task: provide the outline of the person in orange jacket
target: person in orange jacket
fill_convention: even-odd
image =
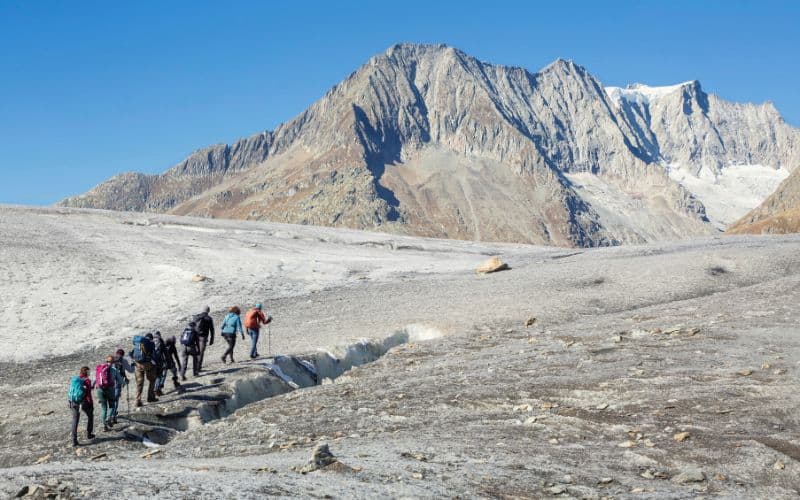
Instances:
[[[262,310],[263,305],[259,302],[256,306],[248,311],[245,318],[245,327],[251,339],[251,347],[250,358],[253,359],[259,356],[257,349],[257,345],[259,336],[259,332],[261,325],[269,324],[272,320],[272,316],[265,316]]]

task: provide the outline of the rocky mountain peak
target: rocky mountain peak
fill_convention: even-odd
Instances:
[[[773,169],[800,163],[799,134],[766,107],[729,103],[706,93],[697,80],[661,87],[634,84],[624,88],[604,87],[587,69],[570,60],[558,59],[537,72],[482,62],[451,46],[401,43],[373,57],[301,114],[271,131],[262,132],[229,145],[222,144],[200,149],[160,176],[115,177],[82,196],[64,200],[64,205],[163,211],[186,214],[366,228],[434,236],[588,246],[653,240],[709,233],[753,208],[750,198],[728,211],[713,208],[724,196],[708,188],[729,165],[762,165]],[[763,185],[782,180],[782,173]]]

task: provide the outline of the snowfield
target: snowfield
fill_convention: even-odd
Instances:
[[[311,498],[550,498],[796,498],[800,493],[800,382],[800,236],[721,236],[648,245],[593,249],[552,248],[428,239],[313,227],[80,210],[0,207],[0,343],[0,439],[0,495],[35,494],[82,498]],[[64,401],[69,377],[83,364],[92,366],[118,346],[129,346],[131,333],[154,328],[175,335],[189,316],[208,303],[217,322],[230,304],[244,306],[262,300],[275,319],[271,330],[273,356],[244,362],[246,346],[237,343],[234,364],[221,364],[222,342],[218,340],[206,354],[206,372],[185,382],[183,393],[168,389],[160,401],[135,410],[123,402],[119,425],[89,441],[80,427],[80,448],[69,447],[69,413]],[[483,276],[473,271],[492,255],[499,255],[512,269]],[[315,448],[327,444],[334,457],[320,466],[309,463]],[[585,179],[581,188],[600,196],[611,196]]]
[[[784,168],[775,168],[759,165],[730,165],[716,172],[706,168],[695,174],[684,168],[674,165],[668,165],[667,170],[670,178],[681,184],[705,205],[707,217],[718,229],[723,230],[760,204],[777,189],[778,185],[789,176],[790,172]]]
[[[638,104],[648,104],[653,101],[680,90],[685,86],[691,85],[694,81],[689,81],[681,83],[665,86],[649,86],[644,84],[638,83],[631,84],[623,88],[610,86],[605,88],[606,92],[612,100],[619,106],[621,100]]]

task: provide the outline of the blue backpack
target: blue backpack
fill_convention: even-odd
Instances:
[[[86,391],[85,384],[83,379],[76,375],[71,378],[68,394],[68,401],[72,403],[80,403],[84,401],[86,395]]]
[[[144,336],[137,335],[133,337],[133,342],[134,348],[130,355],[136,363],[142,363],[151,362],[155,346],[151,340]]]

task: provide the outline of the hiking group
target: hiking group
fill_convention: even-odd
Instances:
[[[86,439],[94,439],[94,408],[93,389],[101,408],[101,419],[104,431],[110,431],[117,422],[119,406],[123,388],[127,388],[127,405],[130,412],[130,395],[128,374],[133,372],[136,383],[135,407],[143,407],[142,396],[147,381],[146,402],[158,402],[157,396],[162,396],[167,377],[171,374],[174,390],[179,392],[183,389],[179,381],[185,381],[190,357],[193,377],[198,377],[202,371],[207,347],[213,345],[215,332],[213,319],[210,314],[210,307],[206,306],[200,314],[195,315],[182,331],[179,341],[174,335],[164,340],[159,331],[133,336],[133,349],[128,353],[131,361],[126,360],[124,349],[118,349],[114,355],[107,356],[105,362],[96,366],[93,381],[88,366],[80,367],[79,374],[72,377],[68,392],[68,401],[72,416],[71,437],[73,446],[79,446],[77,436],[81,411],[85,414],[87,422]],[[250,359],[259,357],[257,346],[261,326],[271,323],[273,317],[263,314],[263,304],[259,303],[245,314],[244,329],[241,320],[241,310],[236,306],[231,307],[221,322],[220,333],[227,343],[227,348],[221,358],[222,362],[235,362],[233,356],[237,333],[244,339],[245,329],[251,340]]]

